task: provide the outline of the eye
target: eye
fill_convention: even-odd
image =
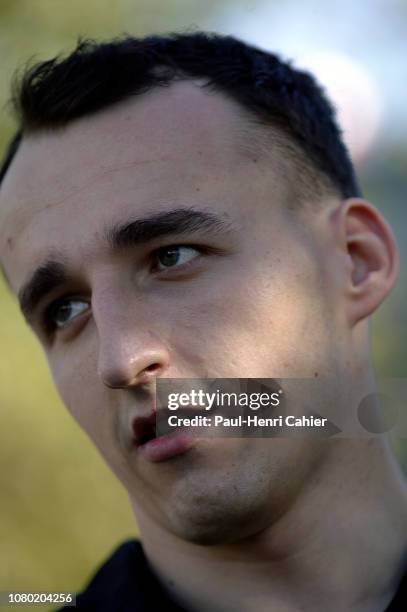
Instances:
[[[63,298],[65,299],[58,300],[49,306],[46,310],[44,316],[45,324],[48,329],[61,329],[67,326],[75,319],[89,308],[89,304],[86,302],[77,298]]]
[[[200,251],[195,247],[179,245],[172,245],[174,246],[162,247],[155,252],[155,258],[156,262],[155,267],[156,271],[161,271],[172,268],[178,267],[188,263],[199,255]]]

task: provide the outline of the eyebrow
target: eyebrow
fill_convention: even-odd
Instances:
[[[103,236],[106,243],[112,251],[118,251],[141,245],[160,237],[184,233],[194,233],[200,231],[227,232],[231,230],[231,225],[212,213],[190,209],[180,208],[168,212],[160,213],[144,218],[132,220],[105,229]],[[34,272],[30,278],[22,287],[18,293],[20,308],[26,320],[30,321],[37,306],[48,294],[67,282],[69,277],[65,263],[55,258],[43,262]]]
[[[163,213],[159,213],[153,216],[147,218],[134,220],[123,224],[117,224],[105,231],[104,238],[112,250],[115,251],[142,244],[157,238],[175,234],[186,233],[184,232],[192,233],[205,230],[220,231],[230,229],[229,225],[212,213],[182,208]]]
[[[34,311],[41,300],[52,291],[61,286],[67,281],[67,275],[65,266],[62,262],[54,260],[49,260],[40,265],[35,271],[28,282],[24,285],[18,293],[18,298],[21,311],[28,322],[31,319]]]

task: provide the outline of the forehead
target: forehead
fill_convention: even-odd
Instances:
[[[192,206],[191,195],[199,199],[200,188],[213,200],[226,181],[235,182],[244,159],[238,144],[243,115],[237,105],[218,94],[213,94],[190,82],[183,81],[124,102],[94,115],[77,120],[65,128],[36,134],[25,139],[11,166],[0,191],[0,222],[3,228],[0,246],[0,258],[15,290],[28,272],[27,267],[42,259],[48,252],[77,250],[78,241],[87,242],[90,227],[95,235],[107,223],[121,221],[123,216],[159,212],[172,204]]]

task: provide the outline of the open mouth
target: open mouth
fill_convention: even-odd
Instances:
[[[144,458],[153,463],[164,461],[185,453],[190,448],[195,444],[196,438],[183,428],[169,426],[168,421],[169,413],[168,409],[153,412],[147,416],[139,416],[134,419],[132,425],[134,445]],[[196,408],[194,412],[196,415]]]
[[[132,426],[133,430],[134,440],[136,446],[141,446],[145,444],[151,440],[157,438],[156,431],[156,413],[154,412],[148,416],[144,417],[141,416],[134,419]]]
[[[168,434],[172,434],[180,430],[180,427],[170,426],[167,419],[175,414],[167,408],[163,408],[153,412],[146,416],[139,416],[135,418],[132,425],[135,444],[138,446],[142,446],[153,439],[162,437]],[[181,408],[178,412],[182,417],[191,418],[198,415],[203,414],[203,411],[195,408]]]

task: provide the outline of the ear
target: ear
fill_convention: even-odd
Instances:
[[[389,226],[377,209],[369,203],[361,199],[353,198],[343,202],[335,217],[340,236],[341,245],[347,251],[348,265],[346,271],[345,288],[347,301],[348,319],[351,326],[372,314],[391,291],[397,279],[399,264],[398,249],[392,232]]]

